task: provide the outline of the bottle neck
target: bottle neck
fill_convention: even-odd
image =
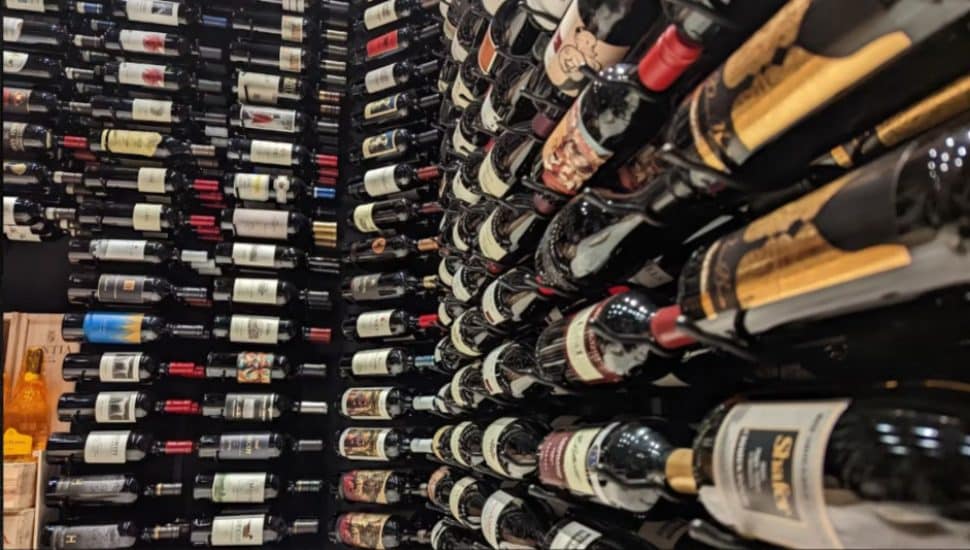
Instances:
[[[152,497],[175,496],[180,496],[182,493],[182,483],[176,482],[169,483],[160,483],[150,484],[145,487],[144,494],[146,496]]]
[[[432,446],[433,440],[430,438],[416,438],[410,440],[409,443],[410,452],[414,454],[432,454]]]

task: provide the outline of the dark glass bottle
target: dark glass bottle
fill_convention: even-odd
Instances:
[[[405,198],[390,199],[358,205],[352,211],[349,215],[349,223],[358,231],[362,233],[379,232],[393,229],[419,220],[423,217],[435,214],[440,212],[440,206],[436,203],[427,203],[421,204]]]
[[[11,122],[4,120],[2,130],[2,147],[4,152],[11,152],[42,153],[50,150],[55,144],[54,136],[50,130],[44,126],[19,122]]]
[[[61,525],[57,524],[45,525],[39,536],[39,544],[44,547],[59,550],[70,548],[105,549],[111,549],[130,548],[144,539],[142,530],[129,520],[115,523],[100,524]]]
[[[366,470],[356,469],[348,471],[341,472],[336,489],[340,498],[347,502],[394,505],[402,503],[409,499],[426,495],[426,485],[407,473],[390,470]]]
[[[345,357],[341,364],[341,374],[345,376],[362,377],[392,377],[411,372],[425,370],[434,365],[433,355],[418,355],[407,349],[399,347],[390,347],[367,350],[358,350],[349,357]]]
[[[302,48],[289,45],[280,45],[238,41],[231,43],[229,49],[230,61],[256,67],[264,67],[290,73],[302,73],[307,66],[307,52]]]
[[[81,434],[54,432],[48,438],[46,449],[46,459],[49,464],[59,464],[75,461],[91,464],[118,464],[141,461],[150,455],[178,455],[191,454],[193,450],[193,441],[157,441],[149,434],[127,430],[100,430]]]
[[[356,163],[363,161],[367,162],[396,160],[412,153],[426,151],[440,141],[440,131],[433,129],[417,133],[405,128],[398,128],[388,130],[379,134],[364,138],[358,150],[351,150],[350,161]]]
[[[215,157],[215,147],[211,145],[203,145],[186,142],[169,135],[165,135],[157,132],[122,130],[112,130],[91,131],[87,139],[87,145],[93,153],[129,155],[159,159],[166,159],[200,157]]]
[[[279,516],[262,513],[250,515],[219,515],[203,519],[194,519],[191,524],[191,532],[189,540],[193,546],[228,546],[276,544],[292,535],[309,535],[318,533],[318,519],[297,519],[289,523]]]
[[[188,367],[196,367],[193,363],[172,362],[163,364],[150,355],[139,352],[107,352],[103,353],[69,353],[64,358],[62,366],[62,376],[65,381],[74,382],[93,380],[103,383],[134,383],[151,381],[162,376],[182,372]]]
[[[70,263],[79,263],[91,261],[110,261],[157,264],[169,262],[178,258],[178,252],[171,244],[163,241],[145,240],[111,239],[70,239],[68,256]]]
[[[305,81],[297,77],[241,70],[237,70],[232,81],[232,92],[241,103],[278,105],[282,102],[295,102],[301,100],[307,93],[309,86]]]
[[[159,0],[144,1],[140,0],[113,0],[111,11],[113,17],[134,22],[168,26],[184,26],[197,23],[201,14],[200,7],[194,3]]]
[[[116,166],[101,164],[96,166],[86,167],[81,180],[81,185],[97,193],[107,194],[112,190],[124,190],[147,194],[161,194],[168,195],[186,191],[191,185],[189,178],[182,171],[166,168]]]
[[[20,52],[3,49],[3,74],[5,78],[28,78],[51,81],[64,77],[64,70],[63,63],[58,59],[33,53]]]
[[[542,438],[551,430],[541,422],[532,418],[508,416],[497,419],[486,426],[482,436],[482,448],[485,464],[493,471],[503,477],[513,479],[522,479],[532,474],[537,469],[537,451]]]
[[[86,200],[79,205],[77,212],[78,222],[83,225],[89,225],[99,228],[106,226],[131,228],[137,231],[152,232],[164,232],[171,231],[181,226],[184,221],[179,211],[167,205],[147,202],[125,203],[95,200]]]
[[[533,251],[547,223],[547,218],[536,213],[531,195],[521,193],[507,197],[501,202],[496,204],[480,227],[477,241],[479,251],[485,259],[505,265],[515,265],[526,255]]]
[[[208,458],[222,460],[265,460],[277,458],[287,452],[299,453],[312,452],[318,452],[323,450],[323,440],[292,439],[289,435],[275,432],[260,431],[258,432],[238,432],[208,435],[201,435],[197,443],[197,453],[199,458]]]
[[[135,476],[124,474],[108,474],[106,475],[74,475],[54,476],[47,480],[45,492],[45,503],[49,506],[104,506],[133,504],[141,498],[150,498],[176,496],[182,496],[182,483],[176,482],[142,484]]]
[[[513,399],[520,399],[545,394],[545,387],[538,384],[538,380],[533,375],[536,368],[535,349],[519,342],[506,342],[495,348],[486,355],[482,362],[482,379],[485,390],[492,396]]]
[[[514,268],[502,274],[487,286],[482,294],[481,307],[485,318],[488,323],[503,330],[526,323],[536,323],[547,315],[555,307],[555,303],[538,289],[534,283],[534,274],[526,268]]]
[[[354,316],[350,316],[342,322],[343,332],[346,337],[354,340],[381,339],[400,339],[424,337],[436,331],[437,316],[433,314],[413,315],[405,310],[397,309],[386,309],[384,310],[368,311]]]
[[[112,25],[104,31],[100,38],[94,37],[83,37],[81,44],[87,45],[84,39],[89,38],[99,41],[106,51],[173,57],[189,55],[191,50],[191,43],[189,39],[178,34],[154,30],[128,29]],[[74,40],[75,46],[79,45],[78,39],[79,35],[75,35]]]
[[[432,275],[419,278],[411,275],[405,271],[397,271],[388,273],[377,273],[358,275],[345,280],[340,287],[344,299],[353,302],[377,301],[394,299],[398,299],[408,295],[414,296],[428,293],[437,289],[437,277]]]
[[[485,538],[493,548],[500,548],[503,544],[538,548],[548,525],[544,515],[540,513],[537,508],[521,498],[503,490],[499,490],[491,494],[486,501],[482,513],[482,532]]]
[[[297,321],[273,316],[234,315],[218,315],[214,318],[212,334],[214,338],[227,340],[233,343],[244,343],[277,345],[301,338],[309,342],[326,344],[330,342],[330,329],[315,327],[302,327]]]
[[[349,182],[347,189],[347,194],[356,199],[377,198],[421,188],[440,178],[441,172],[439,167],[435,165],[417,167],[404,163],[397,163],[378,168],[374,168],[366,171],[361,179]]]
[[[169,338],[208,339],[210,333],[203,325],[171,323],[158,316],[138,313],[89,312],[87,313],[69,313],[64,315],[61,325],[61,335],[64,340],[100,344],[139,344]]]
[[[249,421],[270,422],[288,413],[309,414],[326,414],[328,409],[327,403],[315,401],[293,401],[284,395],[277,393],[228,393],[224,394],[208,393],[204,394],[201,406],[201,414],[208,417],[217,418],[227,421]]]
[[[480,357],[489,351],[501,342],[503,334],[488,324],[480,308],[472,308],[461,314],[452,324],[450,328],[450,336],[452,344],[459,353],[469,358]]]
[[[201,369],[204,377],[209,378],[234,380],[238,383],[245,384],[268,384],[282,379],[308,377],[321,378],[326,376],[327,368],[326,364],[319,363],[306,363],[299,365],[293,365],[285,355],[263,352],[243,351],[223,353],[215,352],[207,354],[205,366]]]
[[[264,503],[286,495],[298,495],[320,493],[324,485],[322,480],[308,479],[297,479],[285,484],[277,474],[266,472],[221,472],[213,474],[199,474],[194,477],[192,488],[192,497],[197,500],[209,500],[219,504],[236,503]]]
[[[388,237],[375,237],[352,242],[346,256],[349,262],[360,265],[368,265],[403,260],[438,251],[438,242],[432,238],[415,240],[403,235]]]
[[[441,100],[440,95],[426,90],[414,89],[397,93],[371,101],[364,105],[362,113],[354,117],[355,124],[365,128],[375,128],[394,123],[402,123],[416,121],[427,120],[429,114],[436,110]]]
[[[94,303],[131,304],[153,304],[168,300],[196,305],[206,305],[209,301],[209,293],[207,288],[201,287],[176,286],[164,278],[141,275],[100,274],[93,272],[73,272],[68,279],[68,299],[71,303],[89,305]]]
[[[406,59],[367,71],[364,75],[363,82],[352,85],[352,90],[355,95],[374,94],[381,92],[388,91],[406,84],[420,84],[430,79],[439,68],[440,64],[438,60],[434,59],[420,63],[415,63]]]
[[[199,413],[199,405],[191,400],[179,399],[156,400],[151,394],[138,391],[108,391],[88,394],[82,393],[62,393],[58,400],[57,407],[58,418],[64,422],[93,422],[101,424],[114,423],[136,423],[153,414],[178,415],[195,415]]]
[[[216,278],[213,282],[213,300],[226,302],[283,306],[299,302],[305,304],[306,308],[328,310],[333,306],[328,291],[300,290],[292,282],[275,278],[237,278]]]
[[[295,236],[308,233],[311,221],[304,215],[298,212],[286,210],[243,208],[238,207],[233,209],[226,209],[221,212],[220,219],[220,226],[223,231],[227,231],[238,237],[279,240],[287,240]]]
[[[354,54],[354,64],[360,64],[385,58],[403,52],[407,51],[410,58],[419,58],[425,49],[429,49],[435,38],[440,35],[440,30],[436,24],[419,27],[406,25],[368,40],[363,48]]]
[[[407,19],[423,10],[429,10],[437,5],[435,1],[423,0],[386,0],[371,5],[364,10],[362,18],[362,27],[367,31],[371,31],[398,21]]]
[[[240,172],[226,172],[221,179],[223,193],[244,201],[267,202],[275,202],[279,204],[291,204],[309,194],[309,189],[307,185],[302,179],[289,175]]]
[[[298,134],[308,127],[309,122],[308,117],[305,113],[299,110],[248,104],[234,104],[229,111],[229,122],[232,127],[256,131],[290,134]]]
[[[53,116],[59,112],[60,105],[56,94],[49,92],[27,88],[4,86],[2,90],[2,112],[6,115],[22,115],[41,114]]]
[[[193,87],[193,78],[190,73],[181,68],[169,65],[127,62],[109,62],[104,64],[101,70],[104,82],[109,83],[144,88],[174,91],[189,89]]]
[[[409,525],[392,515],[372,513],[351,512],[341,514],[337,516],[330,534],[330,540],[350,547],[370,549],[386,549],[391,550],[411,544],[426,544],[428,540],[426,529],[417,529],[415,525]]]

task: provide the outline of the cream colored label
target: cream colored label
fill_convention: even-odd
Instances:
[[[353,215],[353,220],[357,229],[362,232],[375,232],[380,231],[379,227],[374,223],[373,216],[374,203],[367,203],[369,204],[360,205],[354,208]]]
[[[137,421],[136,412],[136,408],[138,393],[137,391],[106,391],[97,393],[95,404],[95,421],[98,423],[132,423]]]
[[[367,72],[365,76],[365,88],[368,93],[375,93],[393,87],[396,83],[394,79],[394,67],[397,65],[393,63]]]
[[[475,526],[462,517],[461,502],[465,491],[476,483],[476,479],[469,476],[465,476],[456,481],[452,487],[449,497],[449,510],[454,518],[467,525]]]
[[[245,237],[251,237],[286,240],[288,236],[288,221],[289,211],[275,210],[265,210],[241,208],[237,208],[233,211],[232,222],[236,234]]]
[[[395,170],[399,164],[394,164],[388,166],[369,170],[364,174],[363,183],[365,189],[368,194],[373,197],[378,197],[394,193],[400,192],[395,176]]]
[[[479,229],[479,246],[482,253],[485,257],[494,261],[502,260],[508,252],[498,241],[494,228],[495,220],[495,216],[498,210],[493,210]]]
[[[561,527],[553,538],[550,548],[565,550],[585,550],[591,544],[601,537],[602,533],[575,521],[571,521]]]
[[[281,46],[279,50],[279,68],[284,71],[293,72],[301,72],[303,69],[303,65],[302,56],[303,52],[301,48],[284,46]]]
[[[558,26],[544,53],[544,65],[550,81],[567,95],[574,97],[582,90],[585,79],[579,69],[585,65],[596,73],[619,62],[630,48],[623,46],[616,46],[597,39],[593,33],[587,29],[586,24],[581,18],[577,2],[572,2]]]
[[[278,100],[278,90],[281,77],[276,75],[242,71],[238,73],[237,84],[237,96],[240,102],[254,102],[261,103],[276,104]]]
[[[393,387],[356,387],[345,390],[341,399],[341,413],[349,418],[367,420],[388,420],[393,418],[388,409],[387,402]]]
[[[388,360],[393,348],[386,348],[373,350],[359,351],[354,354],[351,361],[351,370],[353,375],[358,376],[386,376],[390,374]]]
[[[522,505],[522,499],[515,497],[504,491],[499,490],[493,493],[486,501],[483,507],[481,522],[481,529],[485,538],[492,547],[497,550],[532,550],[532,547],[508,542],[502,540],[498,521],[507,506],[518,506]]]
[[[154,157],[157,149],[163,138],[162,134],[155,132],[116,130],[101,130],[101,148],[106,151],[118,154],[125,154],[149,157]]]
[[[137,191],[144,193],[151,193],[162,194],[166,193],[165,181],[167,176],[167,169],[163,168],[154,168],[142,167],[138,169],[137,180]]]
[[[367,30],[372,30],[397,20],[397,15],[394,6],[396,0],[387,0],[378,4],[372,6],[366,9],[363,16],[364,25]]]
[[[563,471],[566,483],[569,488],[577,493],[591,496],[596,495],[590,482],[588,464],[588,454],[589,450],[600,431],[597,427],[575,431],[567,442],[563,458]]]
[[[295,42],[302,42],[304,37],[303,26],[303,17],[299,16],[294,16],[283,14],[281,20],[281,38],[286,41]]]
[[[290,166],[292,163],[293,144],[284,142],[269,141],[261,140],[252,140],[250,144],[250,160],[255,163],[279,165],[284,166]]]
[[[5,7],[13,9],[43,13],[45,10],[45,0],[5,0]]]
[[[284,10],[293,12],[297,12],[301,13],[306,10],[305,0],[282,0],[282,6]]]
[[[3,72],[16,73],[23,69],[27,62],[29,57],[27,53],[7,51],[3,51]]]
[[[386,439],[391,430],[390,428],[347,428],[342,432],[338,442],[338,452],[342,457],[352,460],[377,460],[384,461],[388,460],[385,445]]]
[[[269,188],[270,186],[270,176],[266,174],[248,173],[236,173],[233,178],[233,191],[236,197],[243,200],[249,200],[263,202],[267,201],[270,196]]]
[[[232,300],[239,303],[246,303],[276,305],[279,283],[279,279],[236,278],[233,283]]]
[[[471,421],[464,421],[455,426],[451,433],[449,443],[449,449],[454,459],[460,464],[466,467],[470,467],[473,466],[462,457],[462,448],[461,439],[464,432],[467,429],[471,426]]]
[[[124,62],[118,64],[118,81],[122,84],[155,88],[165,88],[165,65]]]
[[[158,232],[162,230],[161,218],[162,208],[160,204],[138,203],[134,205],[132,217],[132,226],[135,230],[142,231]]]
[[[172,102],[164,100],[134,99],[132,105],[132,116],[134,120],[140,121],[172,123]]]
[[[521,479],[535,470],[535,465],[521,465],[509,463],[505,466],[499,453],[499,445],[501,437],[506,428],[518,420],[516,417],[504,417],[497,419],[487,426],[483,433],[482,450],[485,462],[492,470],[501,475],[515,479]]]
[[[126,14],[129,20],[137,22],[151,23],[170,26],[179,26],[179,11],[180,5],[176,2],[161,0],[127,0],[125,3]]]
[[[274,267],[275,261],[276,245],[261,244],[233,243],[232,254],[233,262],[237,265],[251,267]]]
[[[373,338],[393,336],[394,335],[391,328],[391,318],[394,310],[384,310],[361,313],[356,320],[356,329],[359,337],[364,338]]]
[[[267,474],[263,473],[217,473],[213,476],[212,489],[212,501],[222,503],[260,503],[265,501],[265,489]]]
[[[460,73],[455,78],[451,93],[452,101],[457,108],[462,109],[466,108],[475,98],[474,94],[469,90]]]
[[[94,464],[122,464],[126,462],[127,441],[132,431],[126,430],[120,431],[106,431],[90,432],[85,439],[84,453],[83,458],[85,463]]]
[[[587,326],[593,314],[597,310],[597,306],[593,305],[586,308],[575,315],[568,325],[565,339],[566,353],[568,364],[583,381],[595,381],[600,380],[604,377],[597,368],[589,354],[587,348],[586,336]]]
[[[210,540],[211,546],[261,546],[263,543],[265,514],[246,516],[216,516],[212,521]]]
[[[481,355],[481,352],[473,348],[467,344],[461,334],[462,319],[471,312],[466,312],[459,316],[451,326],[449,332],[452,343],[459,352],[469,357],[477,357]]]
[[[231,342],[240,343],[278,344],[279,331],[279,319],[275,317],[240,315],[232,315],[230,322],[229,338]]]
[[[139,365],[143,354],[136,352],[110,352],[103,354],[99,361],[99,380],[102,382],[139,382]]]
[[[3,40],[6,42],[18,42],[22,33],[23,19],[20,18],[4,16],[3,19]]]

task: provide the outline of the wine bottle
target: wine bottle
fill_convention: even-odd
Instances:
[[[448,510],[450,492],[455,482],[462,474],[447,466],[440,466],[429,475],[426,485],[426,496],[431,503],[444,511]]]
[[[466,106],[452,132],[452,145],[456,153],[461,157],[466,158],[474,153],[481,153],[481,149],[489,141],[490,137],[486,132],[480,130],[480,116],[482,104],[481,99],[475,99]]]
[[[31,191],[36,187],[50,188],[55,183],[54,174],[45,165],[36,162],[6,161],[3,164],[3,182],[8,185],[21,186],[32,188]]]
[[[297,168],[308,166],[314,162],[319,162],[316,158],[312,159],[308,150],[302,145],[289,142],[238,138],[229,138],[226,154],[227,160],[258,164],[264,164]]]
[[[451,40],[450,47],[450,51],[451,57],[460,63],[471,57],[478,58],[476,50],[474,56],[470,55],[470,51],[475,50],[477,46],[481,43],[489,23],[488,18],[481,16],[478,10],[468,9],[461,16],[458,22],[454,36]]]
[[[341,472],[336,489],[341,499],[347,502],[396,505],[416,496],[425,496],[427,491],[426,484],[419,481],[409,474],[392,470],[365,470],[355,469]]]
[[[356,420],[390,420],[410,413],[414,411],[432,411],[436,409],[435,402],[435,396],[413,396],[397,387],[385,386],[383,387],[354,387],[346,389],[342,394],[339,404],[339,412],[345,417]]]
[[[224,194],[235,197],[240,200],[262,202],[275,202],[279,204],[290,204],[297,200],[306,196],[309,191],[308,187],[302,179],[283,174],[272,174],[233,172],[226,172],[221,179],[221,187]]]
[[[398,198],[378,201],[355,206],[349,216],[349,223],[358,231],[364,233],[386,231],[419,219],[423,216],[432,215],[440,212],[440,206],[436,203],[419,204],[406,198]]]
[[[374,94],[394,89],[411,83],[422,84],[429,80],[440,67],[439,61],[435,59],[418,63],[406,59],[367,71],[364,75],[363,82],[354,84],[352,88],[354,95]]]
[[[532,77],[532,71],[539,70],[524,63],[513,61],[508,61],[504,69],[497,73],[495,81],[486,92],[482,102],[480,117],[482,128],[491,133],[501,136],[503,130],[514,127],[518,128],[528,124],[537,113],[536,106],[521,92]],[[522,133],[521,137],[528,137],[528,133]]]
[[[167,322],[163,317],[139,313],[88,312],[86,313],[69,313],[64,315],[61,324],[61,336],[64,340],[100,344],[138,344],[169,338],[208,339],[209,330],[203,325]]]
[[[215,147],[211,145],[204,145],[186,142],[169,135],[164,135],[157,132],[122,130],[111,130],[92,131],[86,141],[87,145],[93,153],[128,155],[160,159],[169,159],[191,157],[215,157]]]
[[[278,105],[281,101],[288,102],[295,102],[300,100],[304,97],[309,86],[304,80],[296,77],[241,70],[237,70],[234,75],[232,92],[236,95],[239,102],[247,104],[261,104]]]
[[[179,399],[156,400],[151,394],[138,391],[108,391],[89,394],[64,392],[58,400],[56,409],[59,419],[64,422],[93,422],[101,424],[112,423],[136,423],[152,414],[181,415],[195,415],[200,413],[199,404],[191,400]]]
[[[272,12],[249,10],[235,10],[231,18],[231,28],[241,36],[251,33],[259,33],[272,35],[286,42],[303,43],[312,27],[310,19],[303,15],[294,15],[283,12],[276,13]],[[345,39],[346,33],[342,33]]]
[[[190,121],[212,124],[221,126],[225,125],[225,116],[216,112],[195,112],[185,105],[176,104],[169,100],[147,99],[140,98],[132,99],[120,98],[100,95],[91,97],[88,103],[72,102],[68,103],[69,112],[88,115],[100,120],[120,120],[136,122],[167,124],[181,124]]]
[[[163,0],[113,0],[111,11],[112,16],[134,22],[170,26],[185,26],[198,22],[200,15],[199,6],[188,2],[179,2]]]
[[[546,225],[546,220],[535,212],[531,198],[528,194],[517,194],[507,198],[502,202],[497,204],[480,227],[477,241],[479,249],[484,258],[504,265],[514,265],[527,253],[534,249]]]
[[[528,323],[535,322],[545,317],[552,311],[554,304],[552,300],[541,292],[534,284],[534,274],[525,268],[514,268],[501,275],[486,286],[482,295],[481,304],[482,312],[487,323],[502,330]]]
[[[73,35],[72,39],[75,47],[101,47],[111,52],[169,57],[176,57],[188,55],[192,52],[191,42],[187,38],[175,33],[164,32],[153,30],[130,29],[112,25],[104,29],[100,36]]]
[[[336,449],[338,454],[342,457],[349,460],[378,461],[387,461],[394,460],[406,454],[427,454],[432,452],[430,439],[412,438],[393,428],[376,428],[348,427],[337,434]]]
[[[193,546],[259,546],[278,543],[292,535],[309,535],[318,533],[318,519],[297,519],[288,524],[282,517],[263,513],[250,515],[217,515],[210,518],[194,519],[191,524],[191,532],[189,540]]]
[[[398,299],[410,295],[415,296],[426,295],[437,288],[437,277],[432,275],[419,278],[411,275],[405,271],[378,273],[359,275],[349,278],[342,283],[341,290],[344,299],[353,302],[365,302]]]
[[[45,501],[48,506],[96,506],[133,504],[140,498],[148,498],[182,496],[182,482],[173,482],[142,484],[136,477],[125,474],[110,474],[106,475],[71,475],[50,477],[46,482]]]
[[[232,127],[258,131],[292,134],[302,133],[309,125],[308,115],[298,110],[264,106],[260,105],[234,104],[229,110],[229,121]]]
[[[262,244],[234,242],[230,243],[218,243],[215,248],[214,259],[217,265],[278,270],[283,269],[295,269],[306,264],[311,271],[320,271],[337,273],[339,269],[339,262],[320,257],[308,257],[305,252],[293,247],[270,244]]]
[[[397,235],[388,237],[383,236],[359,240],[352,243],[347,253],[348,261],[355,264],[369,266],[376,263],[382,263],[402,260],[430,253],[438,250],[438,242],[433,238],[414,240],[404,235]]]
[[[310,225],[310,220],[301,213],[293,211],[249,208],[224,209],[221,213],[220,227],[224,231],[230,232],[235,236],[254,238],[280,240],[286,240],[294,236],[307,233]]]
[[[432,528],[430,534],[430,545],[433,550],[456,550],[464,548],[470,548],[476,550],[482,550],[489,547],[480,541],[479,537],[475,535],[473,531],[452,522],[446,518],[442,518],[437,521]]]
[[[195,444],[191,441],[157,441],[149,434],[127,430],[99,430],[81,434],[54,432],[49,436],[46,448],[46,459],[48,464],[59,464],[75,461],[79,461],[88,464],[121,464],[140,461],[151,455],[179,455],[192,454]]]
[[[372,31],[400,20],[410,19],[412,15],[428,10],[436,6],[436,2],[428,0],[385,0],[367,7],[364,11],[362,18],[362,27],[367,31]]]
[[[4,152],[24,152],[33,153],[38,152],[42,153],[51,150],[55,143],[54,137],[50,130],[44,126],[19,122],[4,121],[2,129],[2,147]]]
[[[170,244],[163,241],[145,240],[109,239],[75,239],[70,240],[68,244],[68,258],[71,263],[81,263],[93,261],[113,261],[131,263],[140,263],[157,264],[164,263],[177,259],[178,255],[177,250]]]
[[[451,379],[449,386],[449,393],[452,400],[457,406],[463,409],[473,409],[477,408],[487,394],[487,390],[485,389],[479,362],[475,362],[464,366],[455,371]]]
[[[485,538],[493,548],[514,547],[538,548],[548,524],[544,516],[535,507],[521,498],[503,490],[499,490],[492,493],[485,502],[482,513],[481,529]]]
[[[426,529],[415,529],[415,525],[410,525],[389,514],[352,512],[338,515],[335,520],[330,536],[330,541],[353,547],[371,549],[385,549],[390,550],[413,544],[428,544],[428,533]]]
[[[174,376],[195,377],[200,367],[190,362],[161,362],[149,355],[139,352],[106,352],[104,353],[69,353],[64,358],[61,371],[63,379],[68,382],[79,382],[92,380],[103,383],[134,383],[152,381],[163,376]]]
[[[2,112],[6,115],[23,115],[38,114],[55,115],[60,111],[60,105],[56,95],[49,92],[27,88],[4,86],[2,92]]]
[[[4,0],[4,7],[9,9],[26,11],[36,13],[55,12],[59,13],[66,12],[73,12],[91,16],[100,15],[105,13],[105,8],[102,4],[91,2],[77,2],[70,0]]]
[[[449,331],[451,342],[459,353],[470,358],[480,357],[496,346],[501,340],[502,334],[488,324],[480,308],[472,308],[461,314],[452,324]]]
[[[563,519],[552,526],[543,539],[541,548],[584,548],[592,550],[622,550],[632,544],[644,544],[645,541],[628,536],[622,537],[614,536],[615,532],[608,532],[600,526],[592,526],[589,521],[576,518],[569,517]],[[668,548],[675,548],[671,544]]]
[[[197,443],[197,453],[199,458],[209,458],[221,460],[264,460],[277,458],[287,452],[299,453],[323,451],[323,440],[300,439],[296,440],[285,434],[266,431],[258,432],[239,432],[200,436]]]
[[[142,539],[147,539],[139,528],[130,520],[105,524],[93,524],[63,525],[57,524],[45,525],[39,535],[39,545],[52,550],[65,550],[69,548],[100,549],[113,549],[130,548],[136,544]]]
[[[498,475],[512,479],[522,479],[532,474],[537,469],[537,452],[540,443],[549,430],[542,422],[528,418],[508,416],[496,419],[485,428],[482,437],[482,450],[485,464]]]
[[[477,55],[470,56],[460,63],[457,75],[451,89],[450,98],[457,109],[461,110],[465,109],[475,100],[482,99],[489,85],[489,81],[481,73],[478,68],[477,61]]]
[[[429,114],[437,108],[441,100],[440,95],[427,90],[416,89],[397,93],[371,101],[364,105],[362,113],[354,116],[354,124],[364,128],[372,128],[381,127],[391,123],[402,123],[416,121],[427,120]]]
[[[331,330],[318,327],[301,327],[297,321],[273,316],[234,315],[217,315],[213,322],[213,337],[220,339],[226,339],[233,343],[247,343],[276,345],[288,342],[300,337],[309,342],[326,344],[330,342]]]
[[[272,353],[244,351],[240,352],[220,353],[215,352],[207,354],[206,363],[203,369],[203,376],[207,378],[226,379],[231,379],[243,384],[268,384],[274,381],[292,378],[300,378],[307,377],[322,378],[326,376],[327,368],[326,364],[306,363],[299,365],[293,365],[286,356]]]
[[[435,331],[437,316],[432,314],[413,315],[405,310],[397,309],[386,309],[382,310],[370,311],[346,318],[342,323],[343,332],[346,337],[352,339],[382,339],[386,340],[395,339],[421,338],[429,335]]]
[[[342,361],[340,371],[343,376],[366,377],[392,377],[411,372],[426,370],[434,365],[433,355],[418,355],[404,348],[395,347],[366,350],[358,350],[351,356]]]
[[[536,371],[534,350],[518,342],[506,342],[495,348],[486,355],[482,362],[482,378],[483,386],[490,395],[497,397],[504,397],[518,400],[534,393],[533,388],[539,387],[537,378],[532,375]]]
[[[440,167],[433,165],[416,168],[410,164],[398,163],[378,168],[374,168],[366,171],[361,179],[349,183],[347,187],[347,194],[354,199],[377,198],[427,187],[441,176]]]
[[[257,67],[266,67],[290,73],[302,73],[306,67],[307,53],[303,48],[286,45],[279,45],[240,41],[236,41],[230,44],[229,50],[230,62],[239,63]]]
[[[354,63],[359,64],[386,58],[399,53],[407,51],[410,58],[420,58],[424,50],[428,50],[434,39],[439,36],[439,28],[434,24],[421,27],[407,25],[380,35],[367,41],[363,49],[355,52],[354,57]]]
[[[170,91],[176,91],[191,88],[195,83],[190,73],[181,68],[169,65],[129,62],[107,62],[101,70],[104,82],[114,84]]]
[[[410,130],[405,128],[397,128],[364,138],[361,143],[359,151],[351,151],[350,162],[355,163],[363,161],[372,162],[376,160],[386,161],[399,159],[415,151],[420,152],[429,148],[440,140],[440,134],[438,130],[433,129],[418,133],[414,133]]]
[[[220,472],[213,474],[197,474],[193,480],[192,497],[197,500],[209,500],[216,503],[264,503],[278,498],[283,495],[298,495],[320,493],[323,487],[323,481],[318,479],[296,479],[284,485],[279,476],[268,472]]]
[[[467,310],[467,304],[460,301],[452,295],[445,295],[440,298],[438,310],[439,322],[443,327],[450,327],[454,320]]]
[[[173,230],[181,225],[184,220],[179,211],[167,205],[147,202],[128,203],[94,200],[86,200],[78,206],[77,213],[78,222],[84,225],[89,225],[99,228],[103,226],[124,227],[146,232],[165,232]]]
[[[226,302],[283,306],[301,301],[307,308],[329,310],[332,306],[329,291],[300,290],[291,282],[275,278],[238,278],[216,278],[213,282],[213,300],[219,302]]]
[[[288,413],[309,414],[326,414],[328,408],[327,403],[315,401],[292,401],[285,396],[278,393],[228,393],[224,394],[206,393],[203,397],[201,408],[201,414],[208,417],[218,418],[228,421],[256,421],[265,422],[272,421]]]

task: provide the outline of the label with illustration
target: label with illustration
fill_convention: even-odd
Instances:
[[[388,504],[386,492],[388,481],[394,472],[390,470],[352,470],[341,474],[340,484],[343,497],[346,501],[381,504]]]
[[[350,418],[367,420],[372,419],[388,419],[392,418],[387,406],[389,396],[393,388],[385,387],[360,387],[346,389],[341,398],[341,413]]]
[[[33,90],[21,88],[4,87],[2,94],[4,112],[12,114],[29,114],[30,111],[29,106],[30,98]]]
[[[259,546],[263,545],[265,515],[232,516],[216,516],[212,521],[210,540],[211,546]]]
[[[272,381],[272,368],[275,361],[275,354],[270,353],[248,352],[241,352],[237,355],[236,364],[236,382],[243,383],[268,384]]]
[[[395,113],[398,109],[398,103],[399,99],[402,94],[393,94],[393,95],[367,103],[364,108],[364,119],[369,120],[386,116]]]
[[[383,529],[391,516],[386,514],[358,513],[345,513],[338,517],[336,528],[337,534],[341,542],[347,545],[362,548],[381,550],[385,548],[383,540]]]
[[[272,268],[275,264],[276,245],[260,244],[233,243],[232,254],[232,260],[236,265],[250,267],[263,267]]]
[[[239,113],[240,123],[244,128],[250,128],[258,130],[273,131],[291,133],[296,132],[296,111],[291,109],[282,109],[262,106],[244,105],[240,107]]]
[[[594,33],[588,29],[580,14],[578,3],[572,2],[559,24],[544,53],[544,64],[549,80],[565,94],[574,97],[583,89],[586,79],[580,71],[581,67],[586,66],[596,73],[621,61],[630,47],[613,45],[598,39]]]
[[[397,145],[396,140],[397,134],[397,130],[389,130],[380,134],[363,139],[361,147],[362,154],[364,159],[378,158],[392,153],[397,150]]]
[[[120,31],[119,36],[119,42],[123,50],[127,52],[154,54],[163,54],[165,50],[165,46],[167,35],[166,33],[147,31],[125,29]]]
[[[101,431],[89,432],[85,439],[83,458],[84,462],[90,464],[122,464],[126,462],[127,444],[131,431],[127,430],[119,431]]]
[[[162,65],[127,62],[123,62],[118,65],[118,82],[122,84],[155,88],[164,88],[166,83],[165,80],[165,73],[166,67]]]
[[[136,410],[137,400],[139,392],[135,391],[107,391],[98,393],[95,400],[94,414],[96,423],[132,423],[137,421]]]
[[[133,344],[141,342],[144,314],[108,313],[89,313],[84,316],[82,327],[85,339],[88,343],[103,344]]]
[[[241,315],[232,315],[230,323],[229,338],[231,342],[240,343],[278,344],[279,326],[280,319],[276,317]]]
[[[27,63],[29,56],[27,53],[8,51],[4,50],[3,53],[3,71],[6,73],[17,73],[21,71]]]
[[[352,460],[379,460],[384,461],[388,460],[385,447],[385,441],[391,431],[389,428],[347,428],[342,432],[338,442],[338,451],[342,457]]]

